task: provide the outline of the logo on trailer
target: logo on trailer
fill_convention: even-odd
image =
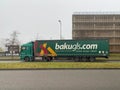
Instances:
[[[56,52],[50,47],[47,47],[47,43],[43,43],[45,44],[41,44],[40,47],[41,49],[40,54],[41,56],[45,55],[49,55],[49,54],[53,56],[57,56]]]
[[[98,45],[96,44],[84,44],[82,45],[77,42],[78,43],[72,44],[67,44],[65,41],[65,43],[58,45],[60,44],[56,43],[55,48],[57,50],[70,50],[74,51],[79,50],[86,50],[84,49],[90,50],[94,50],[98,49]]]

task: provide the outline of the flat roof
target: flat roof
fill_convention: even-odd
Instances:
[[[120,15],[120,12],[74,12],[73,15]]]

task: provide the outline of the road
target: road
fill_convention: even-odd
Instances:
[[[0,90],[120,90],[120,70],[17,70],[19,71],[15,70],[5,70],[0,71]]]

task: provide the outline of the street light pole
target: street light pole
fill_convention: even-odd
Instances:
[[[62,38],[62,24],[61,20],[58,20],[58,21],[60,25],[60,41]]]

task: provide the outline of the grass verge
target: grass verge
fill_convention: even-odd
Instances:
[[[94,62],[89,63],[91,62],[86,63],[88,62],[81,62],[83,63],[79,62],[21,62],[19,63],[0,63],[0,69],[50,69],[52,68],[57,69],[61,69],[65,68],[65,69],[69,68],[67,69],[71,68],[75,69],[75,68],[79,69],[77,68],[84,69],[88,69],[86,68],[90,69],[93,68],[91,69],[96,69],[109,68],[113,69],[116,68],[120,68],[120,62],[111,62],[113,63],[107,62],[98,62],[100,63]]]

